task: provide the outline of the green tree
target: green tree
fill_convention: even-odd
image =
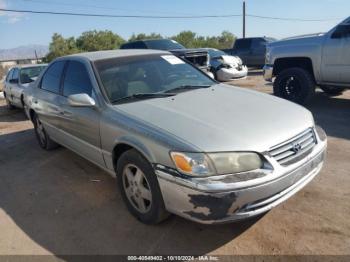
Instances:
[[[172,39],[176,41],[181,44],[187,48],[191,48],[198,47],[198,42],[196,46],[196,33],[195,33],[191,31],[183,31],[178,34],[172,37]]]
[[[157,33],[153,33],[149,34],[148,35],[143,33],[140,33],[136,35],[134,34],[132,34],[132,35],[129,39],[128,41],[135,41],[139,40],[154,39],[163,39],[163,36]]]
[[[85,32],[79,37],[78,37],[76,41],[76,45],[80,50],[88,52],[92,51],[105,50],[111,50],[119,48],[121,44],[122,44],[126,41],[123,38],[116,34],[115,35],[112,31],[104,30],[106,31],[102,31],[92,30],[94,31],[89,31]]]
[[[232,48],[234,43],[236,39],[236,36],[230,32],[228,31],[224,31],[220,34],[222,35],[218,37],[218,41],[220,48],[221,49],[225,49]]]
[[[48,54],[44,60],[47,62],[49,62],[58,57],[62,56],[77,53],[81,51],[77,48],[76,43],[74,37],[71,37],[66,39],[56,32],[52,37],[52,40],[49,46],[49,52]]]

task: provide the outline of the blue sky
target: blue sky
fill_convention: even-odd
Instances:
[[[0,49],[9,48],[30,44],[42,44],[47,45],[50,41],[52,34],[56,32],[66,37],[77,36],[82,32],[93,29],[102,30],[111,30],[125,38],[129,37],[133,33],[148,33],[155,32],[167,36],[171,36],[183,30],[191,30],[201,35],[216,35],[224,30],[228,30],[238,36],[242,35],[242,17],[195,19],[176,19],[153,20],[122,18],[106,18],[76,17],[30,14],[5,13],[0,11]],[[219,1],[209,0],[89,0],[0,0],[0,8],[49,11],[64,12],[75,12],[117,14],[174,16],[175,15],[200,15],[237,14],[241,13],[242,0],[223,0]],[[247,36],[269,36],[279,38],[302,34],[327,31],[341,20],[350,15],[350,0],[247,0],[247,13],[257,15],[311,19],[336,19],[331,21],[315,22],[300,22],[265,20],[247,17]]]

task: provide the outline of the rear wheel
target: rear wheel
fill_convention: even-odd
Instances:
[[[117,181],[124,201],[130,213],[143,223],[150,224],[158,224],[169,216],[165,209],[162,196],[156,176],[152,167],[148,161],[140,154],[135,150],[129,150],[122,155],[118,161],[117,166]]]
[[[336,96],[340,95],[344,92],[345,88],[341,87],[329,86],[320,86],[321,89],[330,96]]]
[[[40,146],[41,147],[46,150],[50,150],[54,149],[58,147],[58,144],[56,143],[50,138],[45,130],[43,125],[38,116],[35,114],[33,117],[33,121],[35,133],[39,144]]]
[[[300,104],[304,104],[314,95],[315,89],[315,83],[310,73],[304,69],[300,68],[290,68],[282,71],[276,78],[274,84],[274,94],[280,97]]]

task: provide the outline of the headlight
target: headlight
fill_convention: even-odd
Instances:
[[[234,57],[237,58],[239,64],[243,64],[243,63],[240,57],[236,56]]]
[[[215,175],[215,170],[210,160],[206,154],[200,153],[189,153],[171,152],[171,156],[173,160],[175,165],[180,172],[190,175],[197,176],[206,176]]]
[[[196,176],[206,176],[227,174],[238,173],[258,169],[263,166],[263,162],[259,155],[255,153],[247,152],[218,153],[212,153],[208,154],[200,153],[195,153],[171,152],[171,156],[177,169],[181,172],[189,175]]]
[[[262,167],[263,163],[259,155],[255,153],[245,152],[239,152],[235,153],[213,153],[208,155],[212,160],[216,168],[217,174],[225,174],[238,173],[258,169]]]

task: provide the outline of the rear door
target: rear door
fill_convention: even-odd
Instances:
[[[251,49],[250,61],[250,65],[259,66],[261,66],[265,64],[265,60],[266,46],[267,42],[262,38],[257,38],[252,40]]]
[[[16,71],[15,69],[13,76],[14,77],[16,77],[16,82],[18,83],[12,84],[11,95],[13,100],[13,104],[14,104],[19,107],[21,107],[23,106],[21,96],[23,92],[23,88],[21,84],[21,70],[20,68]]]
[[[12,74],[12,75],[8,83],[8,89],[7,94],[6,94],[9,100],[13,104],[17,106],[19,106],[18,102],[15,96],[14,96],[16,93],[16,89],[18,89],[19,81],[19,70],[18,68],[14,68]]]
[[[101,150],[99,123],[100,121],[100,111],[93,86],[94,80],[93,74],[90,65],[74,60],[68,62],[65,72],[63,82],[63,89],[60,104],[61,115],[60,118],[60,129],[65,133],[63,144],[75,151],[86,158],[102,166],[105,166]],[[68,104],[68,97],[75,94],[86,94],[93,98],[96,102],[96,107],[73,107]]]
[[[235,41],[234,52],[233,54],[239,56],[242,60],[244,64],[250,65],[251,61],[251,53],[250,55],[251,50],[251,46],[252,40],[250,39],[239,39]]]
[[[31,102],[33,108],[39,117],[49,135],[56,141],[60,143],[59,120],[61,116],[59,105],[61,84],[62,80],[62,76],[66,62],[67,61],[57,61],[51,64],[44,74],[39,84],[39,88],[35,88],[35,93]]]

